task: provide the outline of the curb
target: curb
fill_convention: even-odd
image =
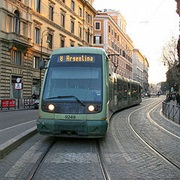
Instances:
[[[24,108],[20,109],[22,108],[18,109],[2,109],[2,111],[0,107],[0,113],[7,112],[19,111],[28,110],[36,110],[33,108]]]
[[[2,159],[7,155],[13,150],[16,148],[25,141],[37,133],[37,128],[35,127],[32,128],[18,135],[6,142],[0,145],[0,159]]]

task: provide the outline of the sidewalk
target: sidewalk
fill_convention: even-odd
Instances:
[[[28,106],[24,107],[20,106],[19,109],[17,108],[12,107],[8,109],[9,108],[3,108],[1,109],[0,107],[0,113],[3,112],[15,111],[22,110],[30,110],[34,109],[34,106],[29,106],[31,107]]]

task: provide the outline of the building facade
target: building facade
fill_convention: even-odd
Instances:
[[[148,92],[149,88],[148,78],[149,78],[148,72],[149,70],[149,63],[146,57],[145,57],[143,61],[143,85],[142,83],[143,90],[144,92]]]
[[[134,49],[133,52],[133,80],[137,81],[141,84],[142,88],[143,93],[144,92],[147,92],[149,88],[148,79],[148,72],[149,64],[147,59],[138,49]]]
[[[40,72],[40,63],[42,59],[48,58],[52,50],[60,47],[77,46],[93,46],[93,19],[97,11],[92,6],[93,0],[87,1],[83,0],[13,0],[0,0],[0,15],[1,19],[0,34],[0,98],[18,98],[23,99],[29,97],[33,94],[39,94],[42,76],[44,72]],[[21,84],[20,88],[16,88],[17,81]]]
[[[132,79],[139,82],[143,88],[143,91],[147,92],[149,87],[148,80],[148,71],[149,65],[148,61],[141,53],[138,49],[134,49],[133,41],[129,37],[126,32],[126,25],[127,25],[126,21],[122,15],[118,11],[103,9],[105,10],[98,11],[94,19],[94,46],[103,48],[106,50],[107,54],[111,54],[114,56],[110,57],[111,63],[111,67],[113,71],[127,78]]]
[[[141,86],[143,83],[143,65],[144,57],[138,49],[134,49],[133,52],[133,80],[140,82]]]
[[[134,46],[132,41],[126,33],[126,22],[122,15],[117,11],[111,10],[105,10],[107,9],[100,11],[99,10],[94,19],[94,46],[103,48],[106,50],[107,54],[111,54],[114,56],[110,56],[111,63],[111,67],[113,71],[127,78],[132,79],[132,58],[133,50]]]

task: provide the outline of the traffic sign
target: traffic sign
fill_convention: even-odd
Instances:
[[[15,89],[17,90],[21,90],[22,88],[22,83],[15,83]]]

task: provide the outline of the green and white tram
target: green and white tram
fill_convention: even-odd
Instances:
[[[53,51],[45,73],[40,99],[39,110],[39,116],[37,122],[37,128],[39,133],[49,135],[67,137],[77,137],[96,138],[103,137],[106,135],[110,118],[113,112],[137,104],[141,103],[141,89],[139,84],[137,83],[121,77],[120,76],[110,72],[109,67],[109,59],[104,50],[100,48],[84,47],[71,47],[69,48],[61,48]]]

